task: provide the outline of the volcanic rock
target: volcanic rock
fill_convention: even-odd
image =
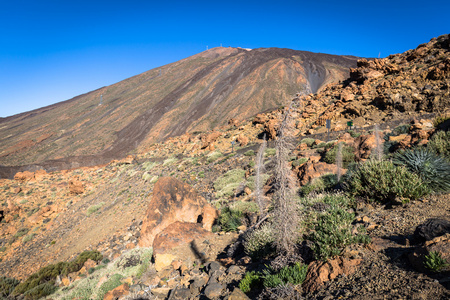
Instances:
[[[155,184],[153,192],[153,196],[148,207],[143,221],[139,243],[140,247],[151,247],[155,236],[171,224],[177,221],[195,223],[200,222],[205,230],[210,230],[218,212],[202,197],[195,192],[189,185],[171,177],[161,177]]]

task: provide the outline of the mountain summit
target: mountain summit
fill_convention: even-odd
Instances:
[[[331,55],[286,49],[272,48],[247,49],[218,47],[144,73],[60,103],[13,116],[0,119],[0,165],[11,166],[35,164],[35,168],[51,170],[106,163],[113,159],[122,157],[143,143],[147,145],[189,132],[210,130],[224,125],[231,119],[241,120],[288,103],[296,93],[307,94],[316,92],[329,83],[348,78],[348,68],[356,66],[357,57]]]

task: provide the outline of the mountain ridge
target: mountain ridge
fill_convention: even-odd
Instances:
[[[231,118],[243,120],[260,112],[272,109],[285,104],[298,92],[310,93],[330,82],[345,79],[348,74],[348,67],[356,65],[356,58],[277,48],[260,48],[250,50],[218,47],[143,73],[56,104],[6,118],[0,120],[2,136],[0,147],[0,164],[4,166],[33,165],[51,170],[59,169],[57,161],[66,168],[106,163],[113,159],[123,157],[142,143],[150,144],[189,132],[210,130],[225,124]]]

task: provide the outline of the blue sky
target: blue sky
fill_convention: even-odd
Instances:
[[[450,33],[450,1],[325,1],[212,1],[145,1],[137,0],[115,1],[78,0],[74,1],[52,0],[0,0],[0,118],[69,99],[80,94],[114,83],[156,67],[170,63],[220,45],[245,48],[277,47],[326,53],[370,57],[384,57],[390,54],[403,52],[442,34]]]

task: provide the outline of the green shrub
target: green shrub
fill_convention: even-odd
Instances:
[[[336,187],[338,183],[337,176],[336,174],[327,174],[320,177],[312,179],[310,182],[300,188],[300,194],[303,196],[307,196],[312,193],[319,193],[325,191],[329,191]]]
[[[351,233],[351,224],[354,218],[354,214],[347,211],[347,209],[339,208],[334,208],[319,216],[315,227],[315,231],[308,237],[314,244],[313,249],[316,259],[321,259],[325,261],[334,256],[340,255],[345,246],[353,243],[358,242]]]
[[[303,138],[300,142],[300,144],[305,143],[303,144],[307,144],[308,148],[309,146],[310,148],[315,141],[315,139],[311,138]]]
[[[253,288],[257,287],[260,283],[260,275],[256,271],[252,271],[250,272],[246,272],[245,276],[244,277],[240,282],[239,284],[239,288],[245,293],[246,293],[250,292]]]
[[[264,270],[262,275],[263,283],[264,287],[269,288],[274,288],[278,286],[283,285],[290,283],[294,285],[298,285],[302,284],[306,277],[308,266],[304,264],[298,262],[291,266],[286,266],[279,270],[279,272],[274,272],[274,270],[270,268]]]
[[[15,288],[20,282],[20,281],[14,278],[2,277],[0,277],[0,299],[4,299],[12,293]]]
[[[390,161],[383,161],[369,160],[362,164],[355,165],[355,169],[349,169],[346,175],[345,185],[349,193],[354,196],[363,197],[370,200],[375,200],[383,203],[395,201],[398,197],[403,201],[407,201],[417,199],[427,194],[429,190],[424,182],[417,175],[410,172],[403,166],[396,166]]]
[[[245,179],[245,171],[242,169],[234,169],[229,171],[220,177],[214,182],[214,186],[216,193],[217,197],[228,197],[234,195],[236,190]]]
[[[229,205],[229,206],[231,209],[240,211],[244,214],[247,214],[256,213],[259,211],[258,206],[255,202],[243,201],[236,201]]]
[[[356,132],[353,130],[348,130],[347,132],[349,133],[351,137],[356,138],[358,138],[361,134],[360,132]]]
[[[14,236],[16,238],[21,237],[27,234],[29,230],[28,228],[20,228],[16,233]]]
[[[292,164],[293,167],[297,167],[307,162],[309,158],[303,157],[301,158],[300,158],[296,160],[293,161]]]
[[[148,161],[144,162],[142,166],[146,172],[148,172],[154,168],[157,164],[156,162],[155,162]]]
[[[210,152],[207,156],[207,163],[211,163],[215,161],[219,158],[223,156],[223,154],[222,153],[217,151],[212,151],[214,152]]]
[[[13,292],[13,295],[18,295],[22,294],[27,295],[33,299],[38,299],[32,297],[40,297],[50,291],[55,292],[51,288],[54,284],[58,275],[66,276],[70,273],[79,271],[87,260],[91,259],[95,261],[99,261],[103,258],[99,251],[85,251],[70,262],[61,262],[43,267],[37,272],[28,277],[25,281],[16,286]]]
[[[200,171],[198,174],[198,177],[201,178],[205,178],[205,175],[204,171]]]
[[[270,224],[266,223],[259,228],[253,231],[246,235],[243,244],[245,253],[250,256],[254,258],[262,258],[270,254],[275,250],[272,245],[275,240],[275,234],[273,228]]]
[[[247,178],[247,182],[246,186],[250,188],[253,192],[255,190],[256,186],[256,176],[251,176]],[[270,175],[266,173],[262,173],[264,174],[261,174],[261,184],[264,185],[270,177]]]
[[[346,145],[348,144],[343,144],[342,151],[342,166],[343,168],[347,168],[349,164],[355,161],[354,147],[350,146]],[[332,164],[336,163],[336,158],[339,146],[337,143],[334,147],[327,151],[324,158],[324,161],[330,164]]]
[[[152,175],[147,172],[146,172],[142,175],[142,179],[146,182],[152,178]]]
[[[448,113],[438,114],[433,120],[433,125],[436,129],[437,128],[442,124],[448,120],[450,119],[450,113],[446,112]]]
[[[246,156],[254,156],[255,154],[254,150],[249,150],[243,154]]]
[[[177,162],[179,160],[176,158],[168,158],[163,161],[163,166],[166,166],[171,165]]]
[[[266,157],[273,156],[276,154],[276,149],[274,148],[266,148],[264,152],[264,156]]]
[[[450,163],[437,155],[428,149],[422,148],[417,148],[413,149],[409,149],[405,151],[398,152],[394,154],[393,159],[394,164],[405,166],[410,171],[418,175],[427,186],[434,192],[446,192],[450,191]]]
[[[431,138],[427,144],[427,148],[439,155],[443,157],[448,161],[450,162],[450,131],[437,131]]]
[[[238,210],[234,210],[228,207],[224,207],[226,208],[223,208],[219,217],[219,223],[221,227],[222,230],[227,232],[232,231],[236,231],[238,227],[242,225],[243,212],[242,214],[242,212]]]
[[[101,285],[97,294],[97,299],[99,300],[103,300],[103,299],[107,292],[121,285],[123,283],[120,281],[123,277],[123,276],[119,274],[114,274],[105,282]]]
[[[48,282],[46,282],[38,285],[28,290],[24,293],[25,299],[29,299],[36,300],[49,295],[53,293],[57,290],[57,287],[53,285],[55,284]]]
[[[438,251],[434,251],[429,253],[429,255],[426,255],[424,261],[424,265],[425,267],[433,272],[439,272],[444,269],[448,267],[449,265],[442,257],[441,253],[437,252]]]
[[[97,212],[104,204],[102,201],[101,203],[94,205],[91,206],[87,209],[86,214],[88,216],[89,216],[93,213]]]
[[[36,234],[34,233],[30,233],[32,234],[27,235],[22,238],[22,242],[24,243],[28,242],[32,240]]]

